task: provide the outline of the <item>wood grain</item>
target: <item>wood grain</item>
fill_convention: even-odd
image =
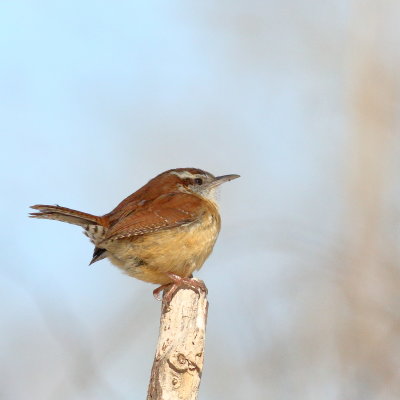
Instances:
[[[191,289],[182,288],[175,294],[170,303],[162,307],[162,311],[160,323],[160,330],[156,353],[151,373],[151,377],[148,391],[147,400],[193,400],[197,398],[203,368],[205,335],[208,307],[207,294],[202,291],[198,293]]]

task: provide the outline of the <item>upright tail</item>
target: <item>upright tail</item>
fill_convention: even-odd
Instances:
[[[64,207],[48,205],[35,205],[30,207],[40,212],[30,213],[30,217],[35,218],[56,220],[73,224],[78,225],[85,228],[91,225],[97,225],[104,226],[103,218]]]

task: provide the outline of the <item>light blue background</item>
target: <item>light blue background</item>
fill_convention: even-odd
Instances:
[[[355,13],[347,1],[185,2],[181,1],[53,2],[12,1],[0,5],[0,96],[2,209],[1,328],[0,399],[144,399],[157,340],[160,306],[152,297],[153,286],[125,276],[106,261],[88,267],[93,247],[76,226],[26,218],[31,204],[57,204],[100,215],[110,211],[120,201],[161,171],[177,167],[199,167],[218,175],[238,172],[241,178],[225,185],[221,192],[222,231],[214,252],[198,275],[208,284],[210,303],[205,366],[201,390],[202,399],[336,398],[336,360],[331,353],[316,354],[309,371],[319,382],[304,376],[308,361],[293,331],[306,309],[323,316],[324,293],[318,280],[330,273],[328,263],[342,240],[340,233],[344,219],[343,185],[349,141],[349,66],[351,62],[351,23]]]

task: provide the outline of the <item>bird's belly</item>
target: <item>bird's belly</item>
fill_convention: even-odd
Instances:
[[[209,216],[206,221],[196,223],[167,230],[132,238],[121,239],[107,244],[108,256],[111,262],[120,268],[129,275],[141,280],[159,284],[166,284],[172,281],[165,273],[173,273],[186,278],[191,275],[193,271],[199,269],[203,264],[211,252],[217,238],[219,230],[219,223]]]

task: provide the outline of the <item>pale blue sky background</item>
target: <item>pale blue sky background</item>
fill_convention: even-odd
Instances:
[[[160,171],[176,167],[196,166],[216,174],[239,173],[242,179],[227,184],[220,193],[223,228],[215,251],[199,274],[209,287],[210,307],[205,368],[201,391],[203,399],[265,399],[266,387],[278,399],[305,398],[335,398],[334,363],[316,362],[321,385],[304,385],[300,374],[305,364],[284,350],[295,320],[301,317],[301,308],[321,286],[311,278],[319,274],[332,256],[325,246],[340,247],[344,208],[342,187],[349,148],[349,97],[351,93],[351,64],[354,39],[348,27],[358,7],[346,1],[188,2],[179,1],[55,2],[12,1],[0,5],[0,120],[2,136],[1,165],[3,224],[1,239],[3,256],[0,279],[2,329],[0,335],[0,399],[120,399],[144,398],[157,339],[160,304],[151,297],[152,286],[123,275],[106,261],[87,267],[93,248],[77,227],[53,222],[28,220],[28,205],[43,203],[56,204],[102,215]],[[276,355],[282,370],[257,369],[264,350],[269,358],[280,339],[282,351]]]

